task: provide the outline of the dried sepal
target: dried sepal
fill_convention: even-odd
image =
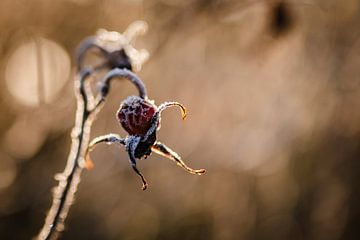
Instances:
[[[125,145],[125,140],[118,135],[116,134],[111,134],[113,133],[101,136],[95,138],[90,142],[85,154],[85,166],[83,166],[87,169],[92,169],[94,166],[90,156],[90,152],[92,152],[99,143],[104,143],[109,144],[118,143],[124,145]]]
[[[142,182],[142,190],[146,190],[148,186],[148,184],[144,176],[138,168],[137,169],[136,162],[135,151],[138,146],[140,141],[140,137],[134,136],[130,136],[126,138],[125,142],[126,150],[128,153],[129,159],[133,169],[136,173],[141,178]]]
[[[147,132],[143,139],[143,141],[146,141],[155,131],[160,129],[161,114],[163,110],[173,106],[177,106],[180,108],[183,120],[186,118],[187,114],[186,108],[181,104],[177,102],[165,102],[160,105],[157,110],[153,117],[151,122],[151,126]]]
[[[162,103],[158,108],[159,116],[160,117],[161,112],[166,109],[173,106],[177,106],[179,107],[181,111],[183,121],[186,118],[187,114],[186,108],[180,103],[176,102],[166,102]]]
[[[181,158],[176,152],[172,150],[164,144],[160,143],[161,142],[157,142],[151,147],[152,149],[152,151],[173,161],[179,166],[181,167],[188,172],[192,174],[201,175],[205,173],[207,171],[204,169],[198,169],[198,170],[190,168],[190,167],[185,164],[185,163]]]

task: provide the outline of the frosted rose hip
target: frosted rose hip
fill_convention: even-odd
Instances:
[[[144,136],[147,132],[151,126],[151,121],[154,115],[157,110],[157,108],[151,101],[143,99],[139,97],[135,96],[130,96],[121,103],[120,108],[117,113],[117,117],[120,123],[125,130],[131,135]]]

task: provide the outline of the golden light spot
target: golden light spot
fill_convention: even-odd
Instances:
[[[70,71],[70,60],[68,55],[63,48],[53,41],[43,38],[33,38],[33,39],[19,46],[10,56],[7,63],[5,73],[6,86],[11,95],[20,103],[27,106],[37,106],[43,103],[51,103],[57,96],[57,95],[68,79]]]

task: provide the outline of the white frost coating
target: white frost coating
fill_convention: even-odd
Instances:
[[[133,95],[128,97],[123,101],[122,100],[121,106],[125,105],[129,106],[133,106],[134,108],[139,107],[142,105],[140,104],[144,102],[144,100],[138,96]],[[156,104],[155,106],[154,100],[151,100],[147,99],[146,102],[151,104],[155,109],[157,109]]]
[[[130,152],[133,156],[135,153],[136,146],[139,144],[141,137],[137,136],[133,136],[131,135],[125,138],[125,145],[128,151],[130,151]]]
[[[146,62],[149,57],[148,51],[144,49],[138,50],[133,47],[134,42],[138,36],[145,34],[148,28],[147,22],[142,21],[135,21],[127,28],[123,34],[115,31],[108,31],[104,29],[100,29],[97,31],[95,43],[109,52],[112,52],[117,50],[124,49],[126,53],[129,57],[134,71],[138,71],[141,70],[142,65]]]
[[[108,31],[104,29],[100,29],[97,31],[96,38],[96,44],[97,44],[105,49],[110,52],[123,48],[124,45],[129,44],[129,41],[123,35],[118,32],[114,31]]]
[[[131,106],[132,108],[132,110],[128,109],[126,110],[130,113],[133,113],[134,116],[136,113],[136,109],[140,108],[143,106],[141,105],[144,101],[143,99],[137,96],[132,95],[132,96],[127,97],[120,105],[119,111],[118,111],[117,115],[118,117],[119,113],[124,105],[127,106]],[[146,103],[149,103],[157,112],[157,108],[153,100],[148,100],[147,98]],[[125,122],[129,123],[129,116],[133,114],[126,114],[125,117],[126,117]],[[132,120],[137,124],[140,124],[140,122],[135,119]]]
[[[140,97],[146,99],[147,99],[146,87],[145,86],[141,79],[134,73],[131,71],[126,69],[122,69],[116,68],[108,72],[104,78],[103,83],[104,81],[105,86],[110,84],[110,81],[115,77],[125,78],[126,79],[132,82],[137,88],[139,92]]]
[[[134,21],[134,22],[130,24],[123,34],[126,38],[132,40],[130,41],[135,41],[137,37],[142,35],[146,34],[146,33],[148,29],[148,24],[144,21]]]
[[[178,102],[165,102],[161,104],[158,108],[158,110],[160,115],[162,111],[169,107],[176,106],[180,107],[182,115],[182,118],[185,119],[187,115],[186,110],[186,109],[183,105]]]

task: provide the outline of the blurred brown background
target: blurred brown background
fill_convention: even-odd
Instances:
[[[285,1],[227,0],[100,0],[0,0],[0,239],[29,239],[38,233],[50,204],[51,190],[56,183],[53,176],[63,170],[70,145],[70,132],[73,125],[76,104],[72,89],[74,68],[73,53],[77,45],[84,37],[94,34],[99,27],[122,32],[133,20],[142,19],[149,23],[149,33],[137,41],[136,47],[149,49],[151,56],[139,74],[147,85],[150,97],[158,103],[169,100],[176,100],[187,106],[189,113],[188,121],[182,122],[177,111],[168,111],[163,116],[159,139],[178,152],[191,167],[208,169],[207,174],[201,177],[189,175],[167,160],[155,155],[138,163],[150,184],[150,188],[142,193],[139,180],[130,167],[124,149],[114,146],[100,146],[93,154],[95,169],[85,172],[69,216],[62,239],[217,239],[360,239],[360,165],[360,2],[356,0],[289,0]],[[123,99],[136,91],[130,84],[122,82],[114,85],[107,103],[93,127],[92,136],[113,132],[125,135],[115,118],[115,112]]]

